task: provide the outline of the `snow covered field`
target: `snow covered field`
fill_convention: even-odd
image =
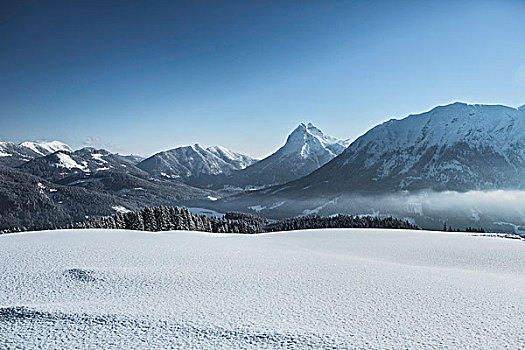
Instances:
[[[0,346],[4,348],[207,348],[477,348],[525,348],[525,245],[523,241],[458,234],[387,230],[341,229],[301,231],[258,235],[227,235],[186,232],[152,233],[130,231],[88,230],[57,231],[2,235],[0,240]]]

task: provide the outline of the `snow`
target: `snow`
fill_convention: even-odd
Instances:
[[[223,147],[218,146],[205,148],[198,144],[185,146],[158,153],[142,162],[138,166],[143,169],[150,172],[154,172],[168,178],[177,178],[195,176],[205,174],[209,175],[228,174],[235,170],[243,169],[254,162],[255,160],[247,156],[233,152]]]
[[[348,149],[346,164],[350,164],[354,157],[358,157],[364,152],[366,156],[365,166],[369,168],[381,163],[379,178],[389,177],[391,170],[403,164],[404,168],[400,173],[406,173],[419,163],[423,155],[434,146],[438,150],[454,146],[459,143],[463,143],[474,149],[483,150],[490,150],[500,155],[511,164],[525,160],[525,110],[498,105],[487,105],[467,104],[459,102],[444,106],[440,106],[422,114],[412,115],[400,120],[392,119],[375,127],[354,142]],[[468,167],[457,162],[443,163],[439,169],[430,169],[431,172],[441,172],[452,169],[462,172],[469,172]],[[434,164],[439,156],[439,152],[434,151]]]
[[[12,156],[11,154],[1,151],[0,152],[0,157],[8,157]]]
[[[44,190],[46,189],[46,185],[45,187],[41,182],[38,182],[37,185],[39,193],[43,195],[44,193],[45,195]]]
[[[243,169],[257,161],[256,159],[247,156],[239,153],[234,152],[224,147],[220,146],[213,146],[205,149],[217,157],[230,164],[235,164],[235,169],[238,170]]]
[[[208,199],[212,201],[214,201],[218,200],[218,198],[210,195],[208,195],[207,198]]]
[[[281,201],[274,203],[268,207],[266,206],[257,205],[248,207],[248,209],[250,209],[255,211],[258,213],[263,210],[267,210],[265,209],[271,210],[277,208],[281,206],[286,202],[284,201]]]
[[[87,164],[83,163],[82,165],[79,164],[71,158],[69,154],[60,152],[56,154],[60,162],[56,164],[57,166],[62,167],[69,169],[77,168],[84,171],[87,171]]]
[[[97,153],[93,153],[92,156],[92,158],[99,162],[104,163],[109,163],[106,160],[102,158],[105,155]]]
[[[301,158],[320,158],[328,156],[328,157],[333,158],[343,152],[350,144],[349,140],[342,140],[326,135],[311,123],[306,124],[302,123],[289,135],[286,143],[278,152],[285,154],[299,154]]]
[[[336,198],[334,199],[329,201],[313,209],[305,209],[302,213],[303,217],[305,215],[319,214],[319,212],[329,205],[336,204],[338,200],[338,198]]]
[[[339,230],[315,230],[257,235],[227,235],[186,232],[153,233],[107,230],[70,230],[0,235],[0,338],[5,348],[224,348],[354,348],[358,349],[371,348],[525,348],[525,302],[525,244],[516,240],[430,232],[389,230],[343,229]]]
[[[265,207],[267,206],[256,205],[254,206],[252,206],[248,207],[248,208],[257,212],[259,212],[267,208]]]
[[[21,143],[20,146],[28,148],[40,155],[43,156],[59,151],[63,151],[72,152],[71,147],[64,143],[55,140],[50,142],[29,142],[29,141]]]
[[[130,210],[122,206],[112,206],[112,209],[116,211],[118,213],[124,214],[127,213],[131,212]]]
[[[221,217],[225,215],[224,213],[220,213],[211,209],[194,207],[191,207],[187,209],[193,214],[200,215],[212,216],[217,217]]]

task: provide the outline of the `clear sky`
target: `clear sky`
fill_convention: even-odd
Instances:
[[[514,106],[525,104],[525,1],[192,1],[64,1],[0,2],[0,139],[4,141],[61,140],[76,148],[90,145],[124,153],[148,154],[186,144],[222,145],[236,151],[259,157],[269,154],[282,145],[288,133],[301,122],[312,122],[327,134],[341,138],[355,138],[373,126],[385,120],[427,110],[436,105],[457,101],[504,104]]]

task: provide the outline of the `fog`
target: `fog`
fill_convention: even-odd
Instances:
[[[250,211],[256,214],[276,219],[301,215],[318,214],[327,216],[339,213],[357,215],[392,216],[410,221],[426,229],[443,229],[444,224],[455,229],[464,230],[468,227],[482,228],[492,232],[510,232],[525,233],[525,191],[499,191],[480,191],[458,192],[451,191],[439,192],[422,191],[416,193],[407,191],[380,195],[366,195],[348,194],[332,196],[320,196],[316,198],[309,196],[308,200],[286,198],[276,194],[253,202],[249,198],[221,203],[215,209],[222,211]]]
[[[416,193],[402,192],[385,195],[362,196],[356,195],[338,197],[333,203],[319,210],[321,212],[332,211],[331,215],[340,212],[359,214],[382,215],[392,215],[398,217],[405,218],[426,228],[441,229],[444,223],[453,227],[463,229],[469,226],[476,227],[481,227],[491,231],[504,231],[508,232],[525,231],[525,219],[525,191],[482,191],[456,192],[452,191],[438,192],[420,192]]]

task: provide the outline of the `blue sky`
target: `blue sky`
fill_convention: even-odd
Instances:
[[[44,140],[59,139],[76,148],[90,145],[124,153],[135,153],[144,155],[186,144],[220,145],[254,156],[263,157],[281,146],[289,132],[301,122],[312,122],[327,134],[342,138],[355,138],[383,120],[401,117],[454,101],[503,104],[514,106],[525,105],[525,1],[503,1],[496,1],[217,1],[158,2],[154,1],[42,1],[2,2],[0,8],[0,139],[5,141]]]

